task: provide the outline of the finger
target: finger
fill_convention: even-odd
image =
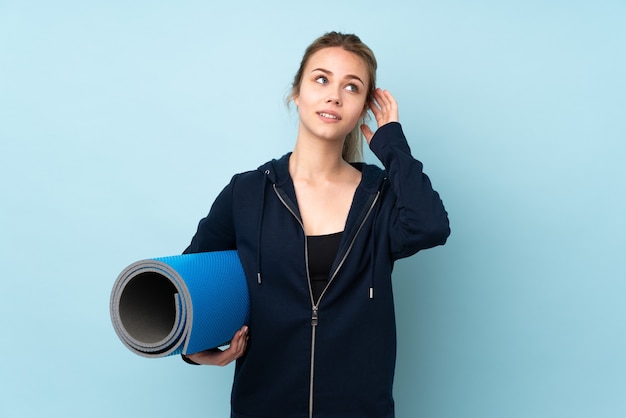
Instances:
[[[376,113],[375,111],[373,111],[379,126],[381,126],[389,121],[389,115],[394,113],[393,110],[393,104],[386,94],[381,90],[379,89],[375,92],[374,99],[377,105]]]
[[[248,328],[249,327],[245,326],[236,333],[234,338],[232,342],[231,341],[232,355],[237,358],[244,354],[247,343],[248,335]]]
[[[391,94],[386,90],[379,89],[377,92],[376,98],[383,112],[387,113],[393,110],[395,104],[395,100]]]
[[[382,112],[375,98],[372,98],[372,99],[369,104],[369,108],[377,121],[378,120],[382,117]]]
[[[237,347],[238,357],[242,355],[245,350],[246,345],[248,337],[248,327],[244,326],[240,331],[239,342],[238,340]]]
[[[373,133],[370,127],[366,124],[362,124],[360,127],[363,134],[368,144],[369,144],[373,136]]]
[[[385,110],[388,106],[388,100],[384,93],[383,89],[378,88],[374,93],[374,97],[381,110]]]
[[[377,93],[376,97],[377,101],[381,107],[382,119],[383,124],[388,123],[394,121],[399,121],[398,106],[397,102],[392,94],[387,90],[382,90],[375,92]]]
[[[383,94],[384,94],[385,99],[390,112],[397,112],[398,106],[397,102],[394,96],[387,90],[385,90]]]
[[[229,351],[227,352],[232,353],[238,351],[240,343],[241,342],[242,330],[238,330],[233,337],[228,348],[224,351]]]
[[[247,335],[243,338],[242,339],[242,343],[240,349],[240,353],[238,357],[241,357],[246,351],[249,338],[249,336]]]

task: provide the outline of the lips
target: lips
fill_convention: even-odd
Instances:
[[[320,111],[322,112],[317,112],[317,113],[321,118],[329,120],[341,120],[341,118],[337,113],[330,111]]]

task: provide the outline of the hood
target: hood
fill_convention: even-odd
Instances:
[[[355,193],[353,205],[364,208],[361,212],[348,218],[344,232],[349,232],[343,236],[347,238],[342,245],[343,251],[347,251],[344,247],[350,246],[350,242],[359,231],[359,225],[371,212],[386,179],[386,172],[377,166],[360,162],[350,164],[362,173],[361,181]],[[265,187],[270,186],[276,189],[289,190],[295,200],[295,191],[289,171],[289,159],[292,153],[288,153],[278,159],[273,159],[257,168],[267,180],[261,190],[260,224],[258,238],[257,268],[258,266],[257,280],[258,284],[262,283],[261,265],[262,261],[260,245],[262,232],[262,224],[264,213],[264,203]],[[374,298],[374,283],[372,276],[370,286],[370,299]],[[299,216],[297,205],[291,205],[292,209],[297,216]],[[378,214],[378,207],[372,215],[375,219]],[[372,253],[372,262],[374,262],[374,253]],[[285,201],[289,201],[289,197],[285,197]]]
[[[264,173],[269,182],[279,187],[283,187],[286,183],[291,181],[289,170],[289,164],[290,152],[277,159],[273,159],[258,167],[258,171]],[[386,179],[386,172],[377,166],[361,162],[349,163],[362,173],[362,178],[359,186],[365,191],[369,193],[375,193],[380,190],[383,183]]]

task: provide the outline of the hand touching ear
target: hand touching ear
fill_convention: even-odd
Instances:
[[[398,105],[394,97],[386,90],[378,89],[375,90],[372,101],[369,103],[369,107],[375,117],[378,128],[390,122],[399,122]],[[361,125],[361,130],[369,145],[374,133],[367,124]]]

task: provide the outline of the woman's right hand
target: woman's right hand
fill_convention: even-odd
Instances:
[[[248,335],[248,326],[244,326],[236,332],[231,341],[229,347],[223,350],[216,348],[188,355],[185,356],[190,360],[198,364],[207,365],[225,366],[243,355],[247,347]]]
[[[388,91],[377,88],[374,92],[372,101],[369,103],[369,107],[375,117],[378,128],[379,128],[388,123],[393,122],[399,122],[398,103],[392,94]],[[361,125],[361,130],[368,144],[369,144],[374,134],[370,127],[366,124]]]

